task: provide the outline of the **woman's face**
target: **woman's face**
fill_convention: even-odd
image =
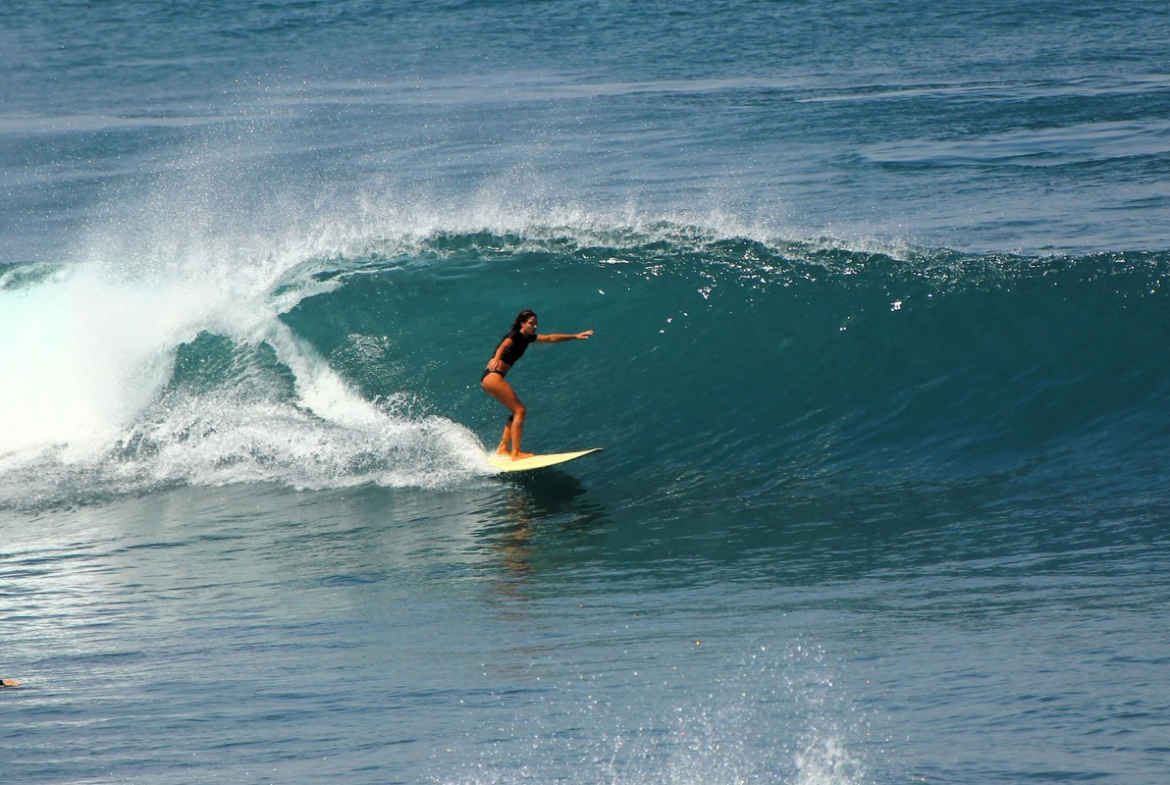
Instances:
[[[521,325],[520,331],[526,335],[532,335],[536,333],[538,321],[536,316],[532,316]]]

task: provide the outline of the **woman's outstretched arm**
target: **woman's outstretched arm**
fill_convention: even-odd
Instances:
[[[583,332],[572,334],[538,334],[535,342],[540,343],[557,343],[572,340],[586,340],[594,334],[594,330],[588,330]]]

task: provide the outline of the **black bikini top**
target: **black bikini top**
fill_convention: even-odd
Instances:
[[[514,365],[526,351],[529,345],[536,340],[536,335],[527,336],[518,330],[512,330],[502,339],[501,343],[509,338],[513,339],[511,345],[504,350],[500,357],[501,361],[510,366]]]

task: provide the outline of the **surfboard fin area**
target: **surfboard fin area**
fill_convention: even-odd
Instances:
[[[604,448],[591,448],[581,451],[545,454],[538,454],[528,458],[513,460],[508,455],[490,454],[486,456],[487,463],[494,468],[504,472],[528,471],[552,466],[574,460],[593,453],[599,452]]]

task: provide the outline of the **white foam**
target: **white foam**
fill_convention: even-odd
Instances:
[[[481,466],[479,442],[469,430],[442,418],[404,415],[394,399],[373,404],[357,395],[310,346],[294,337],[269,304],[223,301],[207,289],[137,284],[105,278],[86,268],[72,268],[24,291],[0,291],[0,329],[23,340],[1,342],[0,371],[8,381],[0,387],[0,475],[0,507],[75,501],[116,492],[133,492],[175,482],[216,485],[238,482],[275,482],[298,488],[324,488],[369,483],[434,487],[478,472]],[[289,401],[266,393],[260,372],[220,389],[181,392],[168,389],[179,344],[193,339],[203,329],[229,335],[243,358],[256,356],[251,347],[266,342],[294,376],[295,395]]]
[[[65,447],[73,460],[81,459],[109,446],[112,440],[154,397],[169,377],[172,348],[190,332],[192,304],[172,292],[147,290],[110,281],[87,266],[62,269],[49,280],[27,288],[0,292],[0,331],[6,338],[0,345],[0,408],[5,422],[0,427],[0,455],[40,448]]]
[[[0,289],[0,465],[5,480],[0,505],[24,493],[29,498],[86,492],[77,485],[140,487],[171,481],[210,483],[267,480],[303,487],[326,487],[337,483],[433,484],[450,475],[474,473],[480,464],[478,440],[466,429],[443,419],[406,416],[383,400],[379,406],[362,398],[305,342],[294,336],[278,317],[305,297],[333,286],[312,279],[310,260],[342,256],[371,238],[379,211],[335,220],[333,211],[312,214],[318,202],[280,194],[233,214],[252,194],[239,176],[214,176],[201,161],[163,178],[144,195],[102,208],[102,221],[77,243],[73,262],[34,282],[27,280]],[[281,402],[240,389],[182,397],[168,390],[179,348],[204,332],[226,337],[244,353],[266,343],[294,377],[295,399]]]

